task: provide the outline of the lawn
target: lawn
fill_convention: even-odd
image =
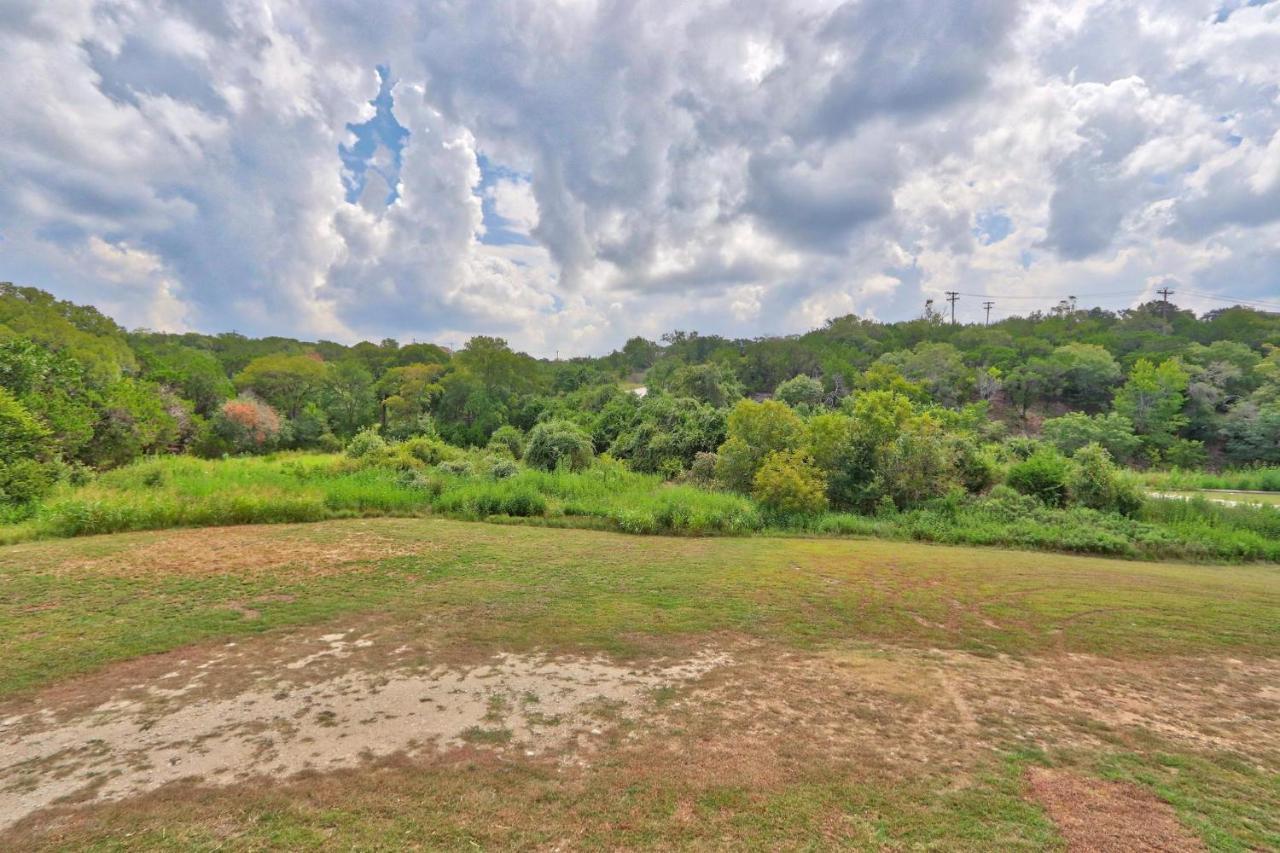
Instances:
[[[97,746],[0,769],[0,819],[19,791],[51,792],[83,772],[63,803],[10,827],[0,846],[68,849],[473,846],[1041,849],[1066,843],[1057,817],[1028,781],[1034,767],[1062,779],[1113,780],[1168,810],[1171,830],[1219,849],[1259,849],[1280,844],[1280,619],[1280,573],[1274,566],[1203,566],[864,540],[751,537],[687,538],[403,518],[135,533],[17,544],[0,549],[0,717],[35,744],[55,719],[109,727]],[[253,774],[238,779],[111,764],[102,742],[208,724],[207,747],[244,714]],[[434,707],[465,715],[449,696],[477,695],[474,719],[432,742],[400,741],[414,713],[390,698],[442,680],[456,686],[431,691]],[[298,743],[360,743],[367,748],[335,771],[274,778]],[[576,704],[564,698],[571,687],[602,697]],[[198,715],[222,707],[223,729]],[[127,733],[113,714],[139,721]]]

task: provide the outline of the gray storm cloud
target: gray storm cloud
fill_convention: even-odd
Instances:
[[[675,326],[742,335],[795,331],[850,310],[887,319],[916,313],[924,297],[957,287],[1021,296],[1141,286],[1174,274],[1202,289],[1247,298],[1274,288],[1280,239],[1280,122],[1274,57],[1280,56],[1280,3],[1211,10],[1199,3],[827,2],[653,2],[512,0],[496,4],[8,1],[0,15],[0,93],[8,116],[0,131],[0,275],[104,306],[129,324],[342,338],[454,338],[494,331],[537,353],[604,351],[632,334],[654,335]],[[411,133],[401,154],[399,199],[385,206],[385,187],[348,201],[338,147],[352,144],[347,126],[369,118],[380,64],[391,67],[396,118]],[[520,241],[487,241],[480,159],[525,176],[505,202],[519,206]],[[995,209],[1010,221],[1007,238],[974,240],[979,217]]]

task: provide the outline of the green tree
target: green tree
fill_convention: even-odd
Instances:
[[[943,342],[923,342],[910,350],[888,353],[880,357],[879,363],[895,368],[908,381],[921,385],[932,399],[943,405],[954,407],[973,398],[977,371],[965,364],[962,353],[952,344]]]
[[[772,452],[800,450],[803,446],[806,436],[805,424],[792,409],[781,402],[769,400],[758,403],[743,399],[729,413],[726,428],[727,438],[718,451],[717,476],[727,487],[744,492],[750,491],[755,474],[766,456]]]
[[[454,356],[454,360],[460,369],[468,373],[481,384],[500,397],[507,393],[527,390],[533,386],[534,362],[527,356],[513,352],[504,339],[487,336],[475,336],[469,340],[464,348]]]
[[[1114,459],[1129,459],[1135,454],[1142,441],[1134,432],[1133,423],[1125,416],[1112,412],[1090,416],[1080,412],[1073,412],[1061,417],[1044,420],[1042,427],[1043,437],[1063,453],[1070,455],[1090,444],[1100,444]]]
[[[1130,515],[1135,514],[1142,504],[1141,493],[1123,474],[1116,466],[1105,448],[1095,442],[1078,449],[1072,459],[1066,482],[1068,496],[1072,502],[1097,510]]]
[[[112,467],[127,464],[145,453],[161,452],[172,448],[179,436],[179,420],[170,409],[170,402],[156,383],[126,378],[112,385],[105,398],[102,413],[91,440],[84,450],[89,463],[102,467]]]
[[[15,397],[7,390],[0,386],[0,463],[8,463],[27,458],[46,457],[52,449],[51,437],[47,428]]]
[[[1011,466],[1006,476],[1006,483],[1020,493],[1035,497],[1050,506],[1063,506],[1068,498],[1068,485],[1071,469],[1069,461],[1055,450],[1042,447],[1026,459]]]
[[[1085,343],[1070,343],[1056,348],[1048,357],[1035,363],[1041,375],[1042,392],[1047,396],[1088,411],[1095,411],[1105,406],[1122,375],[1119,364],[1104,347]]]
[[[679,367],[671,374],[662,387],[673,396],[690,398],[717,407],[726,407],[742,397],[743,393],[742,385],[731,370],[718,363],[707,363]]]
[[[274,354],[254,358],[235,378],[235,385],[241,392],[250,391],[290,419],[296,418],[307,403],[316,401],[330,380],[329,366],[317,354],[297,355]]]
[[[1141,436],[1145,444],[1158,451],[1168,446],[1178,432],[1188,421],[1183,411],[1189,374],[1176,359],[1171,359],[1156,365],[1145,359],[1140,359],[1134,366],[1125,384],[1115,396],[1115,412],[1131,420],[1137,434]]]
[[[817,406],[822,402],[824,395],[824,389],[821,381],[806,375],[798,375],[779,384],[774,392],[774,397],[793,407],[800,405]]]
[[[335,434],[343,438],[350,438],[363,428],[373,423],[376,417],[377,405],[372,374],[360,361],[350,358],[332,363],[322,397],[325,414]]]
[[[413,364],[389,369],[374,386],[381,405],[383,430],[389,435],[396,437],[407,437],[420,431],[420,425],[444,392],[441,376],[444,370],[443,365],[432,363],[428,364]],[[475,383],[465,383],[469,392]]]
[[[209,416],[234,394],[235,390],[220,361],[210,351],[169,343],[141,343],[137,349],[144,369],[143,377],[158,384],[172,389],[183,398],[191,402],[196,413],[202,416]]]
[[[752,496],[766,509],[781,515],[811,514],[823,511],[827,507],[826,484],[820,471],[815,466],[804,451],[775,451],[767,455],[753,478]]]

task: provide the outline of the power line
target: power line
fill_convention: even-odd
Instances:
[[[1216,294],[1212,294],[1189,290],[1183,290],[1184,294],[1217,301],[1230,302],[1243,305],[1258,306],[1280,310],[1280,303],[1258,300],[1246,299],[1227,296]]]
[[[1018,299],[1048,301],[1052,300],[1052,296],[1033,295],[998,294],[982,293],[955,292],[961,296],[980,298]],[[1112,291],[1093,293],[1077,294],[1074,298],[1091,298],[1124,296],[1141,294],[1146,292],[1145,288],[1140,290],[1124,291]]]

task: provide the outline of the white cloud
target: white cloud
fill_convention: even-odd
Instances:
[[[1070,0],[1032,4],[898,0],[567,2],[514,1],[495,7],[424,2],[376,5],[113,0],[8,3],[0,25],[0,99],[9,106],[0,134],[0,275],[108,307],[129,324],[336,337],[459,338],[492,331],[541,353],[599,351],[677,326],[737,335],[796,331],[847,310],[887,319],[918,315],[923,299],[950,288],[1056,300],[1067,292],[1133,292],[1172,275],[1187,289],[1266,297],[1280,278],[1280,104],[1275,95],[1275,58],[1280,52],[1280,3],[1218,10],[1179,0]],[[358,204],[345,200],[338,146],[352,142],[346,125],[369,119],[380,62],[391,66],[398,119],[411,132],[400,169],[399,200],[386,206],[391,152],[380,148]],[[496,213],[535,246],[484,243],[479,154],[513,171],[485,184]],[[1010,219],[1010,235],[998,241],[974,239],[976,217],[992,210]]]

